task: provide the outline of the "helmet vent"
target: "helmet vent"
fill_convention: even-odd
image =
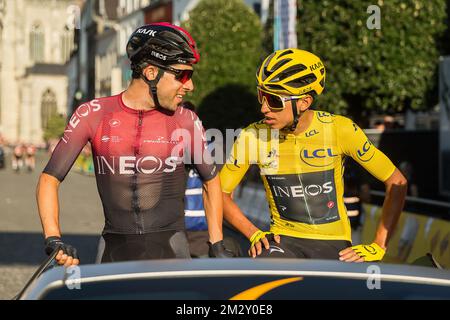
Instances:
[[[283,90],[284,92],[285,88],[281,87],[283,86],[271,84],[267,84],[264,86],[268,89],[277,90]]]
[[[320,68],[321,75],[323,75],[325,71],[325,70],[323,67],[321,70]]]
[[[299,88],[310,84],[317,80],[317,78],[313,73],[309,74],[300,78],[295,79],[290,81],[285,84],[295,88]]]
[[[284,56],[288,54],[292,54],[294,52],[291,50],[287,50],[285,51],[278,56],[278,58],[282,58],[280,57]]]
[[[272,53],[266,60],[263,67],[263,71],[262,80],[264,81],[267,77],[271,75],[271,72],[268,71],[267,68],[268,65],[271,60],[275,54],[276,53]]]
[[[270,71],[273,72],[280,68],[287,63],[293,60],[289,58],[288,59],[284,59],[278,62],[272,67]]]
[[[307,69],[308,68],[304,65],[302,64],[299,64],[292,66],[285,70],[280,74],[280,78],[283,79],[287,78],[303,71]]]

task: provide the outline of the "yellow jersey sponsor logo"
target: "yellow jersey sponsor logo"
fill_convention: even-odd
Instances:
[[[368,139],[363,145],[362,147],[357,150],[357,155],[358,159],[362,161],[362,162],[366,162],[370,161],[373,157],[375,153],[375,148],[371,147],[373,146],[372,144]]]
[[[332,165],[334,162],[334,158],[339,156],[332,148],[322,148],[312,149],[304,147],[300,152],[300,157],[302,161],[306,164],[310,166],[317,167],[324,167]]]
[[[325,123],[332,123],[334,120],[334,115],[331,114],[327,112],[321,112],[319,111],[315,114],[317,114],[317,118],[320,122]]]

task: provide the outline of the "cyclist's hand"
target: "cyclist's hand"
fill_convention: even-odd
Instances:
[[[212,244],[212,243],[208,241],[209,251],[208,253],[209,257],[216,258],[230,258],[234,257],[234,256],[233,252],[225,247],[223,240],[219,240],[221,241],[216,242]]]
[[[381,261],[383,258],[385,253],[385,249],[381,248],[378,244],[374,243],[368,245],[359,245],[347,248],[339,252],[340,260],[346,262],[360,262]]]
[[[256,255],[260,255],[262,251],[262,247],[263,245],[266,250],[269,250],[270,246],[269,242],[266,237],[266,235],[270,235],[273,234],[273,239],[274,237],[275,242],[280,243],[280,236],[274,234],[270,232],[264,232],[260,230],[258,230],[252,235],[250,239],[251,245],[250,249],[248,251],[249,256],[253,257],[255,259]]]
[[[77,250],[73,246],[63,243],[60,237],[52,236],[45,239],[45,251],[47,255],[51,255],[59,246],[60,249],[58,253],[55,258],[58,264],[67,267],[74,265],[78,265],[80,261],[77,254]]]

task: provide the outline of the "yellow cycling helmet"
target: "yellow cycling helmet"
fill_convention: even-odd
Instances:
[[[258,84],[261,88],[275,93],[284,94],[292,96],[297,96],[309,93],[321,94],[324,88],[325,76],[325,68],[319,57],[307,51],[294,48],[277,50],[265,59],[259,68],[256,75]]]

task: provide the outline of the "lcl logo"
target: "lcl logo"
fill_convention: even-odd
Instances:
[[[327,112],[317,112],[317,117],[320,122],[325,123],[332,123],[334,120],[334,115],[331,114]]]
[[[300,157],[303,162],[310,166],[317,167],[325,167],[334,164],[334,158],[339,156],[339,154],[336,154],[333,148],[321,148],[319,149],[310,150],[306,149],[302,149],[300,152]]]
[[[372,145],[372,143],[368,140],[363,144],[362,148],[357,150],[357,156],[361,161],[366,162],[370,161],[373,157],[375,153],[374,150],[370,156],[367,156],[369,152],[369,151],[373,150]]]
[[[302,150],[303,156],[303,157],[307,159],[318,158],[334,157],[338,156],[337,154],[333,154],[333,152],[332,148],[329,148],[325,149],[317,149],[312,151],[312,152],[306,149]]]

